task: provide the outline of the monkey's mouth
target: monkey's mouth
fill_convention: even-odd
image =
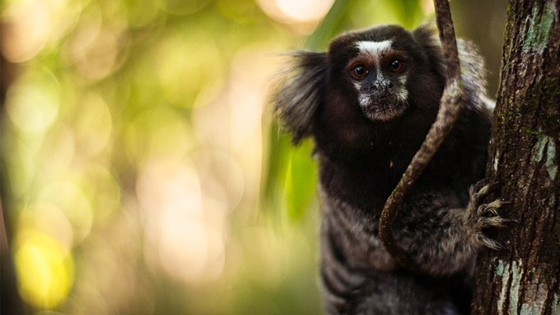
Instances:
[[[365,116],[369,119],[373,121],[388,121],[393,120],[403,115],[407,108],[407,104],[396,97],[392,96],[385,96],[381,97],[370,95],[362,95],[359,99],[360,108]]]

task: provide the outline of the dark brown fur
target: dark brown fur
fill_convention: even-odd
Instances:
[[[490,131],[490,112],[481,104],[484,93],[483,65],[477,54],[465,42],[458,42],[467,102],[452,132],[423,174],[404,203],[400,215],[395,222],[394,234],[399,243],[420,267],[421,272],[413,273],[399,267],[385,249],[378,237],[378,221],[383,205],[421,144],[435,118],[445,82],[442,58],[438,42],[431,28],[424,26],[410,33],[398,26],[383,26],[342,35],[332,42],[327,53],[300,52],[295,54],[295,66],[283,82],[275,97],[277,113],[286,128],[292,132],[295,144],[308,135],[313,138],[319,170],[323,209],[322,224],[322,274],[327,314],[467,314],[470,301],[470,277],[476,252],[483,245],[496,245],[481,234],[482,228],[502,224],[499,220],[491,221],[480,219],[477,193],[469,193],[469,187],[483,177]],[[357,91],[348,75],[348,61],[360,53],[355,45],[359,41],[379,41],[392,39],[391,49],[406,56],[408,97],[405,112],[394,120],[380,121],[369,119],[359,107]]]

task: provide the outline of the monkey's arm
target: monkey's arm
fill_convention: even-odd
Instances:
[[[453,191],[442,187],[413,191],[410,197],[406,199],[400,212],[394,223],[393,232],[396,240],[419,270],[418,271],[433,275],[449,275],[464,270],[470,266],[478,250],[484,246],[495,249],[500,248],[499,244],[485,235],[482,230],[491,227],[501,227],[507,220],[498,216],[496,211],[503,203],[499,200],[486,204],[481,203],[482,199],[489,193],[489,185],[470,189],[470,201],[466,208],[460,206],[459,199]]]

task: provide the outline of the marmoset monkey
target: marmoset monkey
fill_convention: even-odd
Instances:
[[[341,35],[331,42],[327,52],[298,52],[293,55],[294,66],[285,74],[274,97],[275,111],[283,124],[291,133],[296,144],[305,137],[311,137],[314,142],[316,159],[319,165],[319,178],[322,203],[321,246],[321,275],[327,314],[468,314],[472,292],[472,277],[477,251],[484,246],[496,249],[500,245],[482,232],[486,228],[502,226],[505,221],[495,211],[503,204],[499,201],[481,205],[481,200],[489,191],[489,186],[471,187],[484,176],[491,125],[491,111],[484,105],[485,95],[484,64],[474,48],[463,40],[458,42],[463,86],[466,96],[462,111],[450,134],[406,198],[394,223],[393,232],[396,240],[418,267],[414,272],[399,266],[387,251],[378,236],[379,217],[385,202],[421,144],[436,116],[445,84],[445,67],[438,37],[433,26],[426,25],[409,32],[399,26],[382,26]]]

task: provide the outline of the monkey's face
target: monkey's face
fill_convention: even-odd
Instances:
[[[410,93],[408,88],[410,77],[414,75],[413,71],[418,71],[418,63],[421,47],[417,45],[411,34],[399,27],[382,27],[360,32],[343,35],[335,40],[330,47],[329,56],[332,67],[331,72],[332,88],[339,89],[348,97],[355,96],[352,106],[358,106],[366,117],[373,121],[390,121],[402,116],[410,107]]]
[[[384,40],[382,41],[359,41],[355,44],[358,51],[358,55],[349,60],[346,68],[347,76],[356,90],[359,105],[364,114],[371,120],[378,120],[385,121],[393,119],[403,114],[407,107],[408,92],[406,87],[407,75],[407,55],[401,52],[395,51],[391,48],[392,40]]]
[[[309,52],[301,51],[294,54],[294,64],[290,71],[285,72],[284,80],[274,97],[276,102],[275,110],[287,128],[293,132],[293,140],[296,144],[302,138],[312,135],[324,147],[342,148],[341,144],[352,147],[361,146],[369,149],[374,140],[381,139],[380,131],[389,131],[392,137],[396,131],[407,133],[406,138],[416,134],[423,141],[424,134],[411,130],[427,130],[436,116],[445,80],[443,73],[444,69],[437,34],[428,27],[420,27],[410,33],[398,25],[377,27],[362,31],[346,33],[336,38],[329,46],[328,52]]]

